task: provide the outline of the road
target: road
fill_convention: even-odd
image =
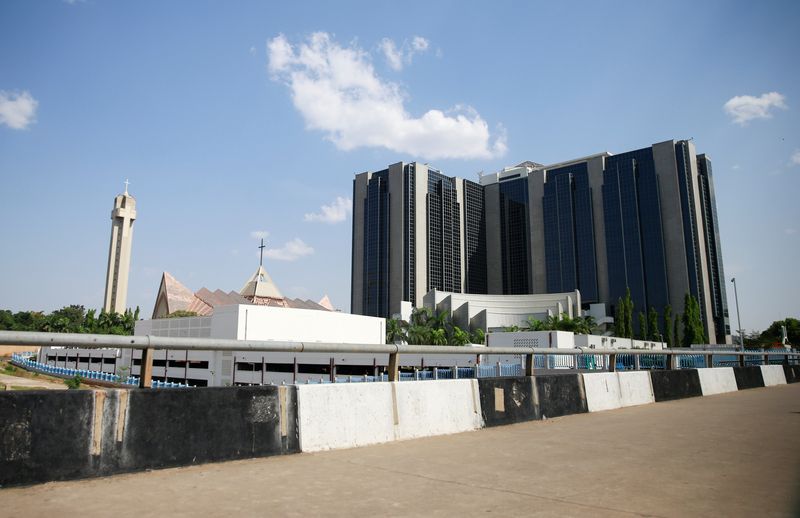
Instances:
[[[478,516],[722,516],[800,516],[800,384],[795,384],[506,426],[466,433],[346,450],[239,461],[0,490],[0,508],[5,516],[141,517],[146,516],[190,517],[201,516]]]

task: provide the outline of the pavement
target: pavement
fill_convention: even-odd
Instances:
[[[237,461],[0,490],[0,509],[5,516],[158,517],[233,516],[469,516],[695,516],[800,516],[800,383],[520,424],[465,433],[344,450]]]

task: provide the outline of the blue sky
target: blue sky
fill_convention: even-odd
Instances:
[[[762,329],[775,319],[800,315],[798,257],[800,250],[800,79],[798,72],[800,4],[793,2],[527,2],[347,2],[303,3],[232,2],[6,1],[0,3],[0,215],[0,308],[51,310],[70,303],[102,306],[112,203],[127,177],[138,208],[128,303],[150,314],[162,271],[167,270],[191,288],[238,290],[258,266],[258,233],[268,233],[266,268],[287,296],[318,299],[327,293],[338,308],[349,309],[351,217],[347,209],[354,174],[400,161],[425,161],[449,174],[468,178],[527,160],[552,163],[602,151],[623,152],[673,138],[689,138],[713,160],[726,275],[737,278],[744,329]]]

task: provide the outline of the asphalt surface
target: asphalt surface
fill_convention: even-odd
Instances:
[[[222,463],[0,490],[0,509],[4,516],[161,517],[232,516],[594,516],[800,516],[800,383],[507,426],[459,434],[346,450]]]

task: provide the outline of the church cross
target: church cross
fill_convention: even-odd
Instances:
[[[260,266],[263,266],[263,255],[264,249],[265,247],[263,237],[261,240],[261,244],[258,248],[260,249]]]
[[[124,183],[125,183],[125,195],[128,195],[128,187],[130,182],[129,182],[127,178]]]

